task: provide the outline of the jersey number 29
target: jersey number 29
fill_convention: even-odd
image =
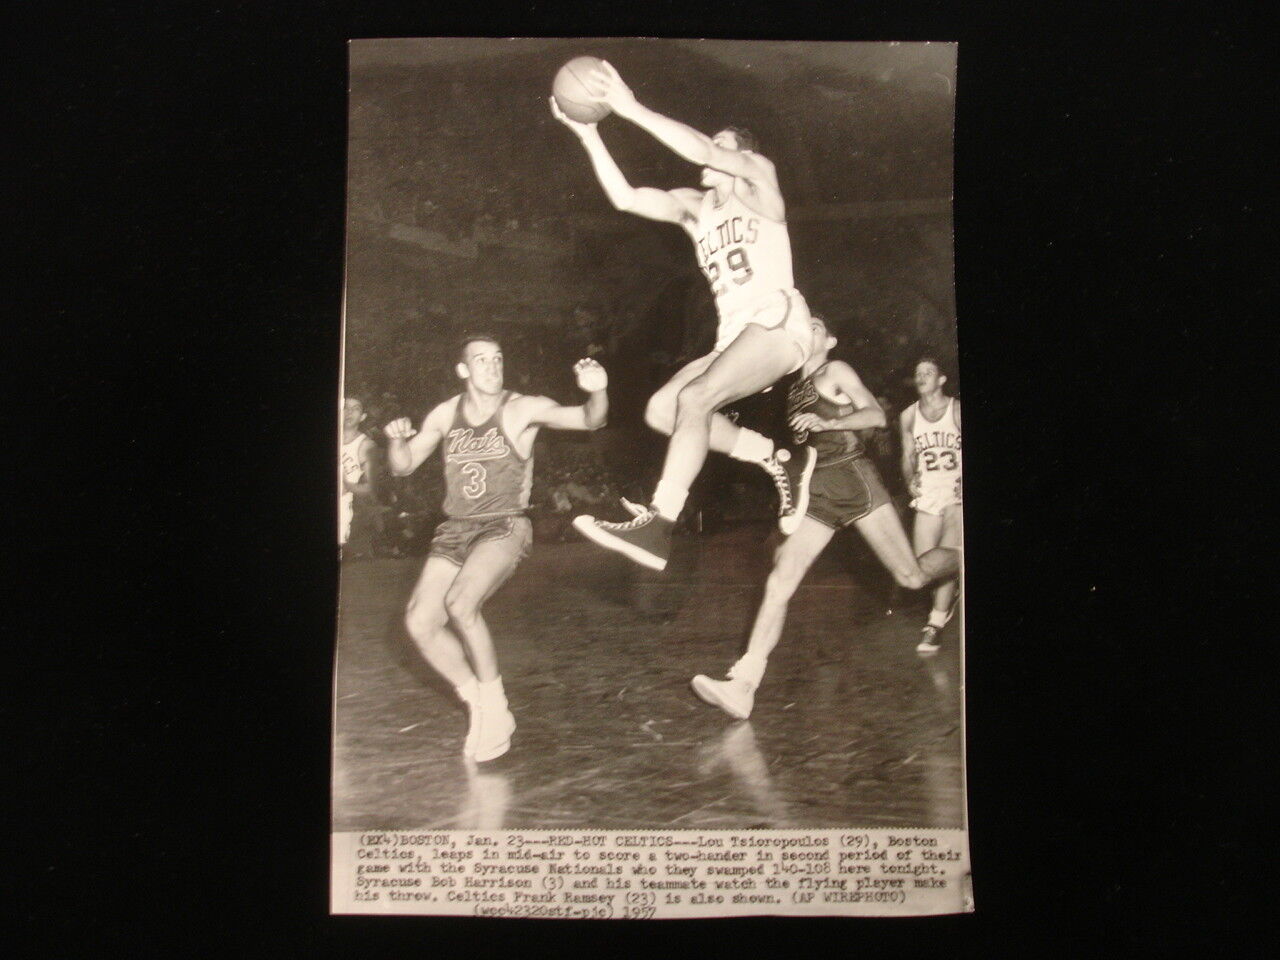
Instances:
[[[732,273],[731,279],[735,284],[740,285],[749,282],[753,274],[745,248],[737,247],[728,251],[725,256],[725,264]],[[727,292],[727,284],[720,282],[721,269],[718,261],[712,260],[707,263],[708,276],[711,284],[713,295],[718,298]]]

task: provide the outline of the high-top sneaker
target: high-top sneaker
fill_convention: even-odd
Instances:
[[[788,536],[798,528],[806,513],[809,501],[809,486],[816,463],[817,454],[814,448],[806,446],[797,455],[785,448],[778,448],[771,457],[761,463],[762,468],[771,476],[779,495],[779,526],[781,531]]]
[[[619,523],[600,521],[588,515],[577,516],[572,525],[586,537],[599,545],[623,554],[634,561],[648,568],[660,571],[665,569],[670,554],[674,521],[662,517],[651,507],[630,521]]]

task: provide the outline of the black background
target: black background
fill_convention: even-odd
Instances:
[[[1262,254],[1248,235],[1268,212],[1260,137],[1274,88],[1253,45],[1262,26],[1229,5],[861,4],[837,16],[824,4],[755,16],[756,4],[704,9],[663,1],[586,15],[537,6],[394,14],[355,3],[41,6],[11,24],[14,293],[8,313],[15,487],[7,514],[14,592],[8,606],[14,794],[11,906],[41,956],[72,950],[294,956],[485,950],[737,949],[768,956],[791,949],[995,956],[1021,951],[1133,956],[1187,945],[1203,955],[1241,956],[1262,945],[1243,933],[1248,882],[1265,852],[1250,840],[1267,810],[1259,712],[1270,661],[1267,606],[1250,578],[1271,496],[1265,484],[1230,490],[1258,454],[1226,432],[1266,390]],[[959,40],[956,214],[959,331],[971,462],[967,487],[969,794],[977,915],[927,920],[671,922],[655,925],[327,917],[330,678],[336,582],[331,469],[342,281],[347,37],[530,34]]]

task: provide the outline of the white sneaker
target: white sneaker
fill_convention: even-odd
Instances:
[[[738,679],[714,680],[704,675],[696,675],[690,683],[695,693],[706,702],[720,708],[735,719],[744,720],[748,718],[753,708],[755,687],[746,681]]]
[[[509,750],[511,737],[516,728],[515,720],[508,708],[486,710],[477,708],[478,721],[472,756],[476,763],[481,763],[498,758]]]
[[[464,758],[475,758],[476,746],[480,732],[480,717],[481,713],[478,704],[470,701],[464,701],[469,715],[469,726],[463,749]]]

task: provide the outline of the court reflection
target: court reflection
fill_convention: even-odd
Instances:
[[[750,722],[743,721],[732,725],[721,734],[698,748],[696,764],[698,774],[705,779],[727,771],[741,796],[749,801],[760,821],[753,826],[786,827],[794,825],[787,806],[774,786],[765,758],[757,743],[755,732]]]
[[[466,778],[466,789],[453,825],[455,829],[498,830],[504,827],[511,796],[511,785],[508,777],[505,773],[484,771],[471,761],[465,764]]]
[[[940,701],[949,706],[951,705],[952,682],[947,669],[937,656],[921,656],[918,661],[939,696]]]

